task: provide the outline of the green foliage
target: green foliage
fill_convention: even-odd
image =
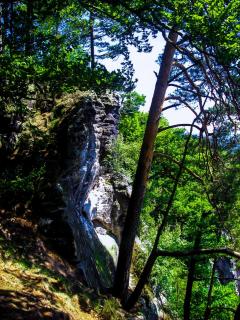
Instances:
[[[135,111],[135,113],[127,115],[123,115],[120,122],[119,127],[120,132],[123,136],[124,141],[128,142],[141,141],[143,137],[146,123],[147,119],[147,114],[145,113],[136,113]]]
[[[123,106],[121,109],[121,116],[133,114],[138,111],[141,106],[144,106],[146,98],[145,96],[137,93],[138,92],[133,91],[133,92],[126,93],[123,97]]]
[[[103,301],[103,305],[101,305],[101,304],[96,307],[95,308],[96,312],[100,314],[103,319],[104,320],[122,320],[124,319],[124,315],[120,313],[120,304],[118,300],[114,298],[108,298]]]
[[[122,23],[132,25],[132,21],[135,17],[136,24],[147,26],[154,32],[171,29],[173,26],[181,31],[185,38],[186,43],[190,42],[193,47],[216,54],[218,61],[230,63],[237,61],[239,56],[239,16],[240,12],[238,0],[225,1],[223,0],[206,0],[208,1],[197,0],[193,2],[188,0],[165,1],[164,4],[161,0],[155,1],[133,1],[130,3],[126,0],[119,1],[119,3],[107,0],[96,1],[100,9],[117,18],[121,19]]]
[[[235,184],[238,184],[239,172],[235,162],[238,152],[228,153],[227,157],[224,150],[219,150],[219,157],[226,157],[225,162],[214,163],[214,180],[210,181],[203,164],[203,157],[197,136],[193,136],[191,140],[183,173],[178,187],[165,229],[160,239],[159,248],[167,250],[179,250],[192,249],[197,231],[201,230],[201,247],[209,248],[229,246],[233,245],[229,238],[218,234],[223,222],[228,234],[234,235],[235,248],[239,248],[237,231],[239,227],[236,208],[239,211],[239,193]],[[155,154],[146,194],[142,211],[141,226],[138,234],[142,240],[143,251],[139,248],[135,249],[134,262],[134,270],[135,276],[139,277],[146,261],[147,255],[152,248],[156,233],[156,228],[162,220],[162,215],[168,203],[169,199],[178,170],[187,136],[187,132],[181,129],[169,129],[158,134],[155,146]],[[152,270],[150,283],[157,295],[160,294],[168,300],[164,307],[169,315],[176,318],[183,318],[183,306],[185,294],[189,259],[185,258],[181,259],[159,257]],[[120,136],[113,149],[112,162],[116,171],[129,175],[133,178],[146,122],[146,114],[138,112],[131,114],[123,115],[120,124]],[[196,266],[195,277],[203,280],[194,282],[193,293],[191,307],[191,319],[202,319],[205,311],[212,264],[209,258],[199,259]],[[216,273],[212,298],[212,319],[228,319],[232,317],[232,311],[237,307],[237,297],[233,281],[226,285],[221,285]],[[221,310],[221,317],[216,316],[225,293],[227,297],[224,301],[226,309]],[[214,203],[219,205],[222,214],[220,219]],[[161,128],[168,126],[167,120],[161,119]],[[228,220],[230,216],[235,217],[236,225],[231,223],[232,219]],[[221,165],[221,171],[217,166]]]
[[[21,1],[17,3],[13,3],[12,7],[7,3],[3,5],[3,18],[4,22],[3,27],[2,45],[0,56],[1,101],[2,100],[8,103],[21,104],[22,99],[36,99],[49,100],[53,104],[56,97],[60,96],[63,92],[72,92],[78,88],[82,90],[87,90],[104,91],[108,89],[113,90],[122,90],[123,82],[125,86],[133,80],[127,79],[127,70],[108,72],[104,65],[97,62],[94,71],[90,67],[90,61],[89,48],[90,44],[89,13],[78,3],[74,1],[66,1],[64,6],[62,2],[56,1],[43,5],[39,5],[38,1],[30,2]],[[114,29],[113,21],[111,30],[106,31],[106,36],[117,38],[116,34],[121,31],[117,28]],[[125,46],[125,50],[120,50],[115,52],[115,57],[127,51]],[[28,89],[30,85],[34,85],[34,89],[32,92]],[[99,24],[102,18],[98,18]],[[96,25],[96,33],[99,29]],[[99,46],[100,42],[94,45]]]
[[[131,112],[123,113],[119,125],[119,129],[120,133],[117,139],[113,145],[110,153],[107,157],[105,161],[107,166],[109,166],[113,171],[117,173],[124,174],[129,177],[133,179],[135,173],[136,165],[139,155],[141,145],[141,141],[143,137],[147,117],[147,113]],[[129,148],[129,143],[131,143],[131,148]]]
[[[109,169],[117,174],[123,174],[131,178],[133,178],[135,172],[136,164],[139,154],[140,145],[140,141],[131,144],[131,155],[129,151],[129,146],[125,143],[124,143],[122,135],[119,135],[118,138],[111,148],[111,151],[104,161]]]

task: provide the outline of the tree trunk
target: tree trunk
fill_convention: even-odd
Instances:
[[[26,29],[26,35],[25,51],[26,55],[31,54],[33,47],[33,2],[32,0],[28,0],[27,3],[27,12]]]
[[[211,307],[212,297],[212,293],[214,282],[214,278],[216,267],[216,259],[214,259],[212,270],[210,282],[209,287],[207,301],[207,303],[204,315],[204,320],[209,320],[211,313]]]
[[[3,2],[2,5],[2,21],[3,19],[2,28],[2,50],[3,52],[5,48],[8,44],[8,39],[9,21],[9,6],[8,4]]]
[[[162,221],[158,228],[156,236],[152,250],[144,267],[144,269],[140,276],[139,280],[133,292],[127,300],[123,307],[127,310],[130,310],[135,304],[139,298],[143,289],[149,278],[154,264],[158,256],[158,246],[160,238],[162,234],[167,223],[168,216],[172,206],[177,189],[184,166],[189,144],[192,135],[193,125],[192,127],[184,148],[183,156],[181,161],[179,164],[179,170],[175,180],[173,188],[170,196],[168,202],[167,207],[164,213]],[[156,210],[159,210],[158,206]]]
[[[90,56],[91,62],[90,60],[91,68],[93,71],[95,67],[95,56],[94,39],[94,18],[92,13],[90,13],[89,26],[90,24]]]
[[[147,282],[151,273],[153,266],[158,256],[157,253],[156,249],[154,248],[151,252],[150,256],[149,256],[147,261],[142,272],[137,284],[133,292],[127,300],[125,304],[123,305],[124,309],[129,310],[133,307],[139,298],[145,285]]]
[[[13,22],[14,16],[14,11],[13,0],[11,0],[10,3],[10,9],[9,26],[10,35],[9,33],[10,50],[11,54],[12,54],[14,47],[14,20]]]
[[[186,291],[185,295],[184,306],[184,320],[189,320],[190,318],[190,307],[191,303],[192,289],[194,280],[194,276],[196,263],[196,260],[193,256],[190,260],[189,268],[188,271],[188,275]]]
[[[158,131],[158,126],[169,78],[173,61],[173,57],[175,52],[175,48],[172,44],[176,43],[177,39],[177,34],[173,29],[169,34],[169,42],[166,43],[162,61],[157,79],[150,109],[146,128],[141,150],[137,168],[133,185],[132,193],[128,208],[120,246],[118,263],[115,277],[115,281],[113,290],[113,294],[123,300],[126,300],[129,281],[129,275],[133,249],[137,229],[142,205],[149,173],[153,156],[154,144]]]
[[[0,54],[3,53],[3,21],[2,23],[3,17],[3,5],[0,1]]]
[[[184,320],[189,320],[190,318],[191,304],[192,290],[194,281],[194,277],[195,269],[197,261],[195,257],[192,257],[190,260],[188,271],[188,275],[186,291],[185,295],[184,306]],[[204,218],[204,214],[203,212],[201,219],[198,231],[197,231],[193,249],[199,249],[200,247],[201,238],[202,228],[202,222]]]

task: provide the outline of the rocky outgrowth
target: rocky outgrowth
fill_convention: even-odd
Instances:
[[[231,259],[225,257],[222,257],[218,258],[216,263],[216,267],[219,277],[218,277],[221,284],[226,284],[234,280],[233,265],[233,261],[232,263]]]
[[[98,238],[108,251],[112,257],[115,265],[117,264],[118,250],[118,246],[120,242],[121,233],[125,216],[125,213],[127,209],[128,200],[131,192],[130,183],[126,177],[107,173],[99,176],[96,181],[93,187],[89,193],[84,205],[84,210],[91,220],[98,235]]]
[[[67,107],[68,111],[57,129],[56,142],[59,156],[57,163],[61,165],[56,175],[57,179],[45,191],[42,203],[46,204],[41,220],[41,230],[51,238],[63,255],[73,255],[73,242],[74,244],[74,259],[82,275],[89,287],[102,291],[107,288],[111,287],[114,270],[117,259],[119,242],[130,190],[128,181],[123,177],[114,176],[106,170],[103,161],[117,135],[117,127],[119,115],[119,100],[114,96],[108,95],[98,98],[93,95],[83,95],[79,92],[66,97],[56,108],[57,112]],[[53,161],[52,170],[56,170]]]
[[[123,176],[119,176],[110,174],[100,175],[95,184],[88,196],[85,202],[84,211],[88,214],[90,218],[93,222],[96,229],[98,230],[99,234],[104,234],[106,231],[111,234],[119,245],[124,218],[124,212],[126,212],[128,201],[127,201],[130,196],[131,189],[129,186],[129,181]]]
[[[232,281],[236,282],[235,283],[237,295],[240,296],[240,271],[236,266],[236,262],[233,260],[227,257],[221,257],[219,258],[218,258],[216,263],[216,267],[218,274],[218,278],[221,284],[227,284]]]

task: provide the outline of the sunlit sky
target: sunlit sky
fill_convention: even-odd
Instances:
[[[156,37],[158,38],[151,39],[150,43],[154,47],[150,53],[139,53],[134,47],[130,47],[130,56],[134,66],[135,72],[135,76],[138,80],[135,91],[142,94],[146,95],[146,105],[141,109],[147,112],[150,106],[156,80],[156,76],[154,72],[158,72],[159,66],[156,62],[158,55],[162,53],[165,45],[165,42],[161,36]],[[170,124],[185,123],[192,123],[193,118],[192,113],[188,110],[183,109],[179,110],[168,110],[163,114],[168,120]],[[109,70],[117,69],[120,65],[120,61],[109,61],[111,60],[105,62],[106,66]]]

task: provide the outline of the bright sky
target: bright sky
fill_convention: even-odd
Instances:
[[[156,80],[156,76],[153,71],[158,72],[159,67],[156,61],[160,53],[162,53],[165,45],[165,42],[160,35],[156,38],[151,40],[151,45],[154,47],[150,53],[140,53],[133,47],[130,48],[131,59],[133,63],[135,71],[135,76],[138,80],[137,85],[135,91],[146,96],[146,104],[143,109],[143,110],[147,111],[150,106]],[[170,124],[185,123],[192,123],[193,117],[191,111],[183,109],[181,110],[167,110],[163,115],[169,120]],[[109,70],[117,69],[120,65],[120,61],[113,61],[108,60],[104,63]]]

